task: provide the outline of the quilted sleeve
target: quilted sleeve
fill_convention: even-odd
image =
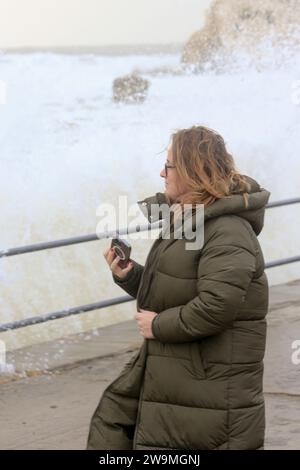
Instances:
[[[135,261],[133,259],[133,267],[127,274],[125,278],[121,279],[117,276],[113,274],[113,278],[114,282],[126,292],[133,297],[136,298],[142,274],[144,267]]]
[[[155,317],[152,324],[152,331],[155,338],[164,343],[177,343],[193,341],[211,335],[215,335],[230,327],[233,323],[244,299],[251,281],[256,270],[256,256],[254,247],[248,232],[248,237],[243,233],[235,239],[235,245],[222,244],[222,234],[209,242],[203,247],[198,266],[197,295],[185,305],[181,305],[164,310]],[[223,243],[228,237],[223,238]]]

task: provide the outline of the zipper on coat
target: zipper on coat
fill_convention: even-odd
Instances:
[[[140,281],[139,287],[137,293],[137,305],[138,311],[140,307],[141,307],[145,309],[141,301],[145,299],[145,294],[141,299],[139,298],[142,291],[143,286],[146,275],[149,265],[151,266],[151,262],[154,254],[157,250],[156,249],[158,245],[158,241],[161,239],[159,238],[157,239],[156,239],[152,248],[148,255],[144,268]]]

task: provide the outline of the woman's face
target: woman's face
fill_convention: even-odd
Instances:
[[[160,172],[160,176],[165,179],[165,195],[170,198],[171,202],[175,202],[180,195],[184,193],[187,189],[183,183],[180,179],[175,166],[174,165],[172,151],[172,146],[168,150],[166,165],[169,167],[166,170],[165,168]]]

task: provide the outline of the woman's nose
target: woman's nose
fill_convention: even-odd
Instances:
[[[166,178],[165,169],[162,169],[160,173],[160,175],[162,178]]]

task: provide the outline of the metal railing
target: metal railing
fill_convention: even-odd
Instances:
[[[98,234],[92,234],[74,237],[58,240],[17,247],[15,248],[0,250],[0,258],[12,256],[49,249],[57,248],[70,245],[94,241],[101,239],[109,238],[115,235],[117,231],[108,231],[106,232],[102,232]],[[149,223],[141,226],[139,225],[130,229],[126,228],[118,230],[118,234],[121,235],[160,228],[163,222],[159,221],[152,224]],[[300,198],[294,198],[281,201],[272,202],[266,205],[267,209],[300,203]]]
[[[151,224],[149,223],[141,226],[139,225],[130,229],[128,228],[121,229],[117,231],[111,231],[101,232],[98,234],[92,234],[81,236],[74,237],[58,240],[17,247],[15,248],[0,250],[0,258],[13,256],[17,255],[22,254],[50,249],[66,246],[109,238],[114,237],[116,234],[121,235],[140,232],[159,228],[162,226],[162,222],[161,221]]]
[[[140,225],[130,229],[126,228],[115,231],[110,231],[82,236],[75,237],[49,242],[35,244],[8,249],[0,251],[0,258],[55,248],[113,237],[117,234],[121,235],[157,229],[162,226],[162,220],[152,224]],[[132,296],[127,295],[90,304],[87,304],[64,310],[25,319],[4,324],[0,324],[0,332],[12,330],[34,325],[41,323],[87,312],[135,300]],[[265,269],[267,269],[300,261],[300,255],[269,262],[265,264]],[[266,206],[267,209],[285,206],[293,204],[300,203],[300,198],[287,199],[287,200],[272,202]]]

